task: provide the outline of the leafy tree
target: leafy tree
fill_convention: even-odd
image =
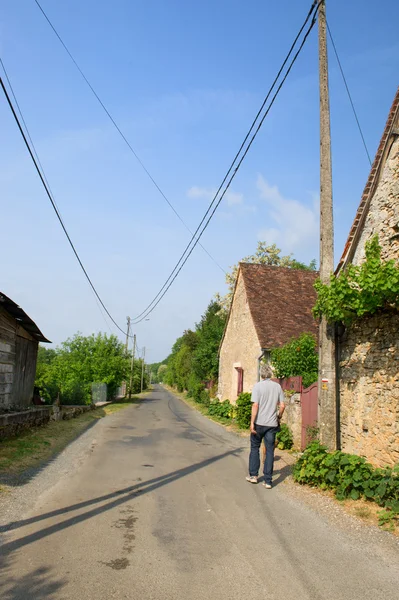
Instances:
[[[308,265],[298,261],[291,254],[284,256],[280,256],[281,250],[275,244],[269,245],[264,241],[259,241],[255,253],[244,258],[239,262],[244,262],[258,264],[263,264],[272,266],[287,267],[295,269],[316,271],[316,261],[312,260]],[[228,286],[228,293],[224,296],[216,295],[216,299],[226,313],[229,310],[233,294],[239,268],[239,264],[235,264],[226,275],[226,282]]]
[[[181,391],[187,390],[191,396],[198,401],[206,396],[201,395],[204,388],[204,382],[210,380],[216,380],[218,372],[218,351],[224,328],[226,317],[221,311],[221,307],[216,301],[212,301],[207,308],[200,321],[196,326],[195,331],[187,330],[181,337],[177,339],[167,360],[167,368],[163,374],[164,381],[170,385],[176,387]]]
[[[114,335],[99,334],[86,337],[78,334],[62,343],[60,347],[55,350],[47,350],[43,348],[39,350],[36,384],[42,389],[42,393],[48,401],[54,401],[58,394],[62,404],[78,404],[91,403],[91,383],[107,383],[107,395],[110,400],[114,397],[123,380],[130,376],[130,358],[126,357],[123,343]],[[141,361],[136,361],[134,373],[134,392],[139,391],[141,376]]]
[[[226,315],[222,313],[220,304],[213,300],[208,306],[200,322],[196,325],[197,343],[194,354],[194,359],[193,364],[195,374],[200,381],[211,380],[217,379],[219,362],[218,351],[223,334],[226,321]]]

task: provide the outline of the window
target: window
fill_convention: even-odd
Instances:
[[[237,396],[240,395],[243,391],[243,369],[240,367],[236,367],[237,373]]]

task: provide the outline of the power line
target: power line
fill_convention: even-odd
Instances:
[[[294,49],[298,40],[314,11],[317,3],[317,10],[318,8],[318,4],[317,0],[314,1],[304,22],[298,33],[269,90],[241,145],[232,162],[227,172],[215,194],[207,210],[192,237],[183,252],[178,262],[158,293],[144,311],[141,312],[134,320],[140,319],[158,298],[169,283],[191,245],[207,216],[211,210],[212,206],[226,181],[233,170],[235,164],[243,148],[255,126],[257,121],[261,114],[288,60]]]
[[[87,85],[102,108],[117,131],[148,177],[161,195],[189,233],[193,235],[191,230],[172,204],[143,162],[113,117],[88,79],[76,60],[63,40],[53,24],[40,4],[38,0],[34,0],[40,10],[56,36],[72,61]],[[226,272],[211,254],[206,249],[201,243],[201,247],[208,256],[216,265],[220,270],[226,274]]]
[[[243,154],[235,167],[235,162],[243,147],[245,142],[241,145],[241,147],[217,191],[193,237],[189,244],[186,248],[170,276],[156,296],[143,312],[134,319],[136,324],[146,318],[156,307],[165,295],[181,271],[200,239],[206,229],[229,188],[257,135],[275,100],[286,80],[304,45],[316,21],[316,17],[320,3],[314,2],[308,15],[287,56],[279,73],[281,73],[301,33],[309,20],[310,16],[314,14],[311,23],[304,36],[302,41],[274,95],[267,109],[262,117]],[[209,213],[210,214],[197,238],[189,251],[188,250],[200,228]],[[232,171],[232,173],[220,197],[214,207],[212,207],[215,202],[220,191]],[[257,116],[251,126],[250,130],[245,139],[247,140],[251,132],[254,128],[261,111],[259,111]],[[278,78],[278,75],[272,85],[267,95],[266,100],[270,96]],[[265,100],[261,107],[265,107]]]
[[[14,101],[19,113],[20,117],[25,128],[26,134],[30,142],[31,146],[36,158],[38,164],[42,172],[43,177],[45,180],[49,190],[53,196],[54,202],[60,215],[61,220],[62,218],[60,210],[55,201],[53,192],[52,191],[48,180],[44,172],[44,170],[34,143],[29,131],[29,129],[26,122],[17,98],[7,71],[4,62],[0,56],[0,63],[4,72],[6,79]],[[104,321],[111,334],[112,334],[112,331],[101,307],[96,296],[94,295],[95,300]],[[94,294],[93,290],[90,291]]]
[[[360,134],[363,144],[371,167],[372,162],[367,146],[360,123],[357,114],[352,98],[347,82],[342,66],[337,50],[331,31],[327,20],[326,22],[328,31],[332,44],[339,67],[344,83],[350,102],[354,115]]]
[[[24,141],[37,172],[48,197],[59,221],[71,247],[80,266],[96,297],[108,316],[120,332],[126,335],[126,332],[118,325],[105,305],[91,280],[75,247],[71,239],[54,200],[47,184],[44,176],[39,168],[38,163],[30,146],[17,114],[12,103],[2,78],[0,76],[0,83],[7,101]]]

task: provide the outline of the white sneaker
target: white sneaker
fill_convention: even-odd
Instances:
[[[262,485],[267,489],[272,489],[272,485],[265,482],[264,481]]]
[[[258,477],[256,476],[252,476],[248,475],[246,478],[247,481],[251,483],[256,484],[258,483]]]

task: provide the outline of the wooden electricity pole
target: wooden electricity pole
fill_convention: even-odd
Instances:
[[[129,389],[129,399],[131,398],[132,392],[133,375],[135,355],[136,343],[136,334],[134,334],[133,339],[133,346],[131,364],[130,378]]]
[[[145,356],[145,348],[144,346],[143,351],[142,366],[141,383],[141,392],[143,392],[143,386],[144,374]]]
[[[129,316],[127,318],[127,329],[125,347],[125,353],[126,357],[128,353],[128,346],[130,334],[130,324],[131,320]]]
[[[330,117],[328,71],[327,40],[326,13],[325,0],[322,0],[319,9],[318,21],[319,29],[319,76],[320,98],[320,279],[325,284],[329,282],[330,276],[334,269],[334,243],[332,181]],[[327,324],[326,319],[322,317],[319,332],[319,386],[318,390],[320,438],[322,443],[332,450],[337,448],[337,440],[335,370],[335,355],[334,326]]]

